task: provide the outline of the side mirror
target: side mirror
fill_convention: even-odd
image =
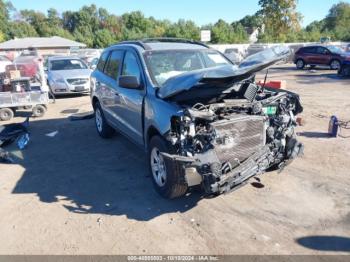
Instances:
[[[131,89],[140,89],[141,85],[139,78],[135,76],[120,76],[119,79],[119,86],[124,88]]]
[[[91,65],[90,68],[91,70],[95,70],[97,66],[95,65]]]

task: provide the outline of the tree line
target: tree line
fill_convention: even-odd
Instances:
[[[143,13],[138,11],[123,14],[119,16],[111,13],[106,8],[99,8],[95,5],[83,6],[79,11],[65,11],[60,14],[55,8],[50,8],[46,14],[33,10],[18,10],[8,1],[0,0],[0,42],[14,38],[59,36],[87,44],[88,47],[102,48],[119,41],[153,37],[176,37],[200,40],[200,29],[212,30],[212,43],[249,43],[249,33],[256,29],[259,30],[258,43],[319,41],[320,37],[330,37],[334,40],[350,41],[350,3],[340,2],[331,7],[327,16],[323,20],[313,22],[304,28],[300,25],[303,18],[301,14],[297,12],[297,0],[259,0],[260,10],[252,15],[248,15],[240,20],[229,23],[220,18],[216,23],[200,26],[190,20],[179,19],[176,23],[168,20],[160,20],[153,17],[145,17]]]

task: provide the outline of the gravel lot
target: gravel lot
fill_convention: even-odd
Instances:
[[[328,138],[325,134],[328,128],[329,116],[336,114],[340,119],[350,120],[350,79],[339,79],[332,70],[297,71],[290,65],[270,70],[269,79],[287,79],[288,89],[300,93],[305,109],[303,116],[307,124],[297,129],[300,134],[299,139],[305,143],[305,156],[288,167],[280,174],[273,172],[260,177],[263,186],[249,184],[229,194],[210,199],[205,198],[197,191],[181,199],[169,201],[161,198],[154,192],[146,166],[146,159],[143,152],[123,137],[117,135],[111,141],[98,138],[93,119],[73,122],[67,118],[71,113],[91,111],[89,96],[73,97],[58,99],[55,104],[50,104],[48,112],[44,118],[31,120],[31,142],[21,154],[13,145],[10,149],[18,157],[17,164],[11,165],[0,164],[0,241],[0,254],[319,254],[350,253],[350,138]],[[52,138],[44,135],[57,130],[58,134]],[[15,121],[22,121],[26,113],[22,113]]]

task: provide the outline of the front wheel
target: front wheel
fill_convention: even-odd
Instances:
[[[330,64],[330,68],[333,70],[339,70],[341,66],[341,65],[340,61],[336,60],[332,60]]]
[[[170,153],[170,149],[166,141],[162,137],[158,136],[154,136],[151,140],[149,144],[149,149],[148,154],[150,170],[152,177],[153,184],[156,190],[159,194],[165,198],[171,199],[183,196],[187,191],[188,187],[185,180],[185,176],[183,168],[175,163],[171,161],[166,161],[164,156],[160,153]]]

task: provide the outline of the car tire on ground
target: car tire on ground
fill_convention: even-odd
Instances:
[[[296,65],[297,69],[304,69],[305,65],[306,65],[303,59],[299,59],[296,61]]]
[[[43,117],[45,114],[47,110],[47,108],[43,105],[37,105],[33,107],[32,112],[33,116],[36,117]]]
[[[342,66],[338,71],[338,75],[342,76],[343,77],[350,76],[350,66],[346,67],[347,66]]]
[[[188,188],[185,178],[184,169],[170,161],[165,161],[164,157],[159,153],[163,152],[167,153],[171,153],[170,147],[166,141],[160,136],[155,136],[151,138],[148,149],[148,158],[149,166],[153,184],[156,190],[162,197],[170,199],[177,198],[183,196],[187,192]]]
[[[100,136],[101,137],[105,139],[111,138],[115,132],[115,131],[107,122],[103,113],[103,111],[99,103],[100,102],[96,102],[94,109],[95,121],[96,129],[97,131]]]
[[[338,60],[335,59],[331,61],[330,64],[330,68],[333,70],[339,70],[341,66],[341,62]]]
[[[13,118],[14,114],[13,110],[9,108],[3,108],[1,109],[0,110],[0,120],[3,121],[7,121]]]

